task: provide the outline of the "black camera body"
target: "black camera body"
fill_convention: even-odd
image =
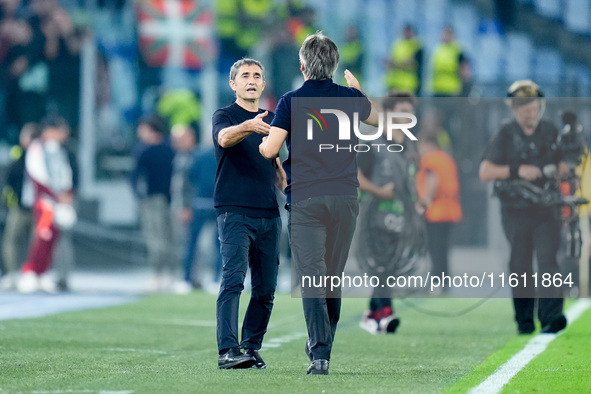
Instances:
[[[583,128],[578,122],[576,114],[566,110],[563,114],[562,119],[564,125],[558,134],[556,142],[556,149],[571,171],[573,171],[580,164],[585,153],[585,138]]]
[[[565,254],[566,258],[576,261],[580,258],[582,241],[578,220],[578,206],[590,203],[586,198],[569,195],[565,195],[560,191],[559,182],[564,181],[571,183],[571,191],[575,189],[578,179],[574,169],[581,163],[586,151],[586,146],[583,128],[577,121],[576,115],[571,112],[565,112],[562,119],[564,126],[559,131],[555,143],[551,145],[553,150],[567,166],[569,170],[567,174],[557,177],[558,169],[554,164],[547,165],[542,169],[544,181],[542,187],[523,179],[497,180],[494,184],[494,194],[500,198],[515,201],[521,201],[526,205],[533,205],[549,207],[570,206],[569,216],[563,219],[567,227],[565,238],[566,249]]]

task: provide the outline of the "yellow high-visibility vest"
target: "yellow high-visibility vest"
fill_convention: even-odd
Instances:
[[[457,95],[461,92],[462,86],[462,82],[459,75],[459,67],[460,69],[459,57],[461,53],[461,49],[456,43],[452,42],[453,43],[442,44],[437,47],[433,57],[433,93],[437,95]]]
[[[238,20],[239,9],[238,4],[238,0],[216,0],[215,4],[216,14],[216,31],[219,37],[224,39],[236,37],[238,35],[240,26]]]
[[[240,31],[235,38],[238,46],[245,50],[249,50],[259,42],[261,41],[262,29],[261,22],[272,10],[273,3],[272,0],[242,0],[241,2],[243,14],[243,22],[240,27]]]
[[[386,84],[389,89],[393,89],[399,91],[410,92],[415,93],[419,85],[418,65],[416,64],[410,67],[401,67],[395,66],[386,73]],[[422,47],[421,43],[415,38],[408,40],[397,40],[392,47],[391,52],[391,58],[394,63],[398,63],[405,62],[414,58],[416,54]]]

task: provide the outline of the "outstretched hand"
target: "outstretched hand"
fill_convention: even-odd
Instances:
[[[268,115],[268,111],[259,114],[249,122],[251,122],[251,130],[257,134],[268,135],[270,130],[270,125],[264,122],[263,119],[264,118]]]
[[[361,90],[361,88],[359,82],[355,76],[348,70],[348,69],[344,71],[344,76],[349,87],[355,88],[356,89]]]

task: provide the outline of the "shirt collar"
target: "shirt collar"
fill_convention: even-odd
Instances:
[[[322,87],[326,87],[333,84],[333,80],[331,79],[324,79],[322,80],[308,80],[304,82],[304,86],[309,87],[318,88]]]

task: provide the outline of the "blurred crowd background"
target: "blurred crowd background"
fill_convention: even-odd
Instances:
[[[228,85],[228,71],[234,61],[248,55],[264,62],[267,85],[261,107],[273,109],[280,95],[302,83],[298,57],[299,46],[307,35],[321,29],[338,43],[341,54],[338,76],[346,67],[356,74],[368,96],[383,97],[393,89],[408,88],[421,97],[468,97],[473,104],[486,97],[504,97],[508,86],[517,79],[532,79],[543,88],[547,97],[589,97],[591,93],[591,2],[581,0],[205,0],[0,0],[0,178],[2,187],[23,127],[49,114],[60,115],[70,123],[71,133],[67,145],[76,156],[78,221],[71,233],[73,267],[111,269],[146,266],[146,241],[141,234],[138,201],[129,180],[136,165],[138,119],[156,113],[167,121],[168,131],[178,126],[190,127],[196,135],[189,150],[211,147],[211,116],[217,108],[233,102],[233,94]],[[465,218],[454,233],[454,245],[469,248],[490,248],[500,237],[489,224],[489,189],[477,180],[477,169],[484,148],[501,117],[508,114],[500,99],[497,112],[483,116],[469,116],[465,113],[432,120],[447,131],[440,140],[458,163]],[[201,270],[209,271],[206,282],[215,281],[215,242],[206,236],[215,232],[212,222],[205,221],[197,260]],[[441,85],[437,74],[443,46],[451,42],[458,56],[458,80]],[[422,55],[416,63],[417,78],[397,87],[396,66],[405,50]],[[5,222],[8,209],[4,203],[0,209],[0,230]],[[581,124],[589,131],[589,114],[580,113]],[[173,147],[179,155],[183,153],[183,140]],[[460,100],[455,108],[471,111]],[[175,210],[175,194],[172,190],[172,209]]]

